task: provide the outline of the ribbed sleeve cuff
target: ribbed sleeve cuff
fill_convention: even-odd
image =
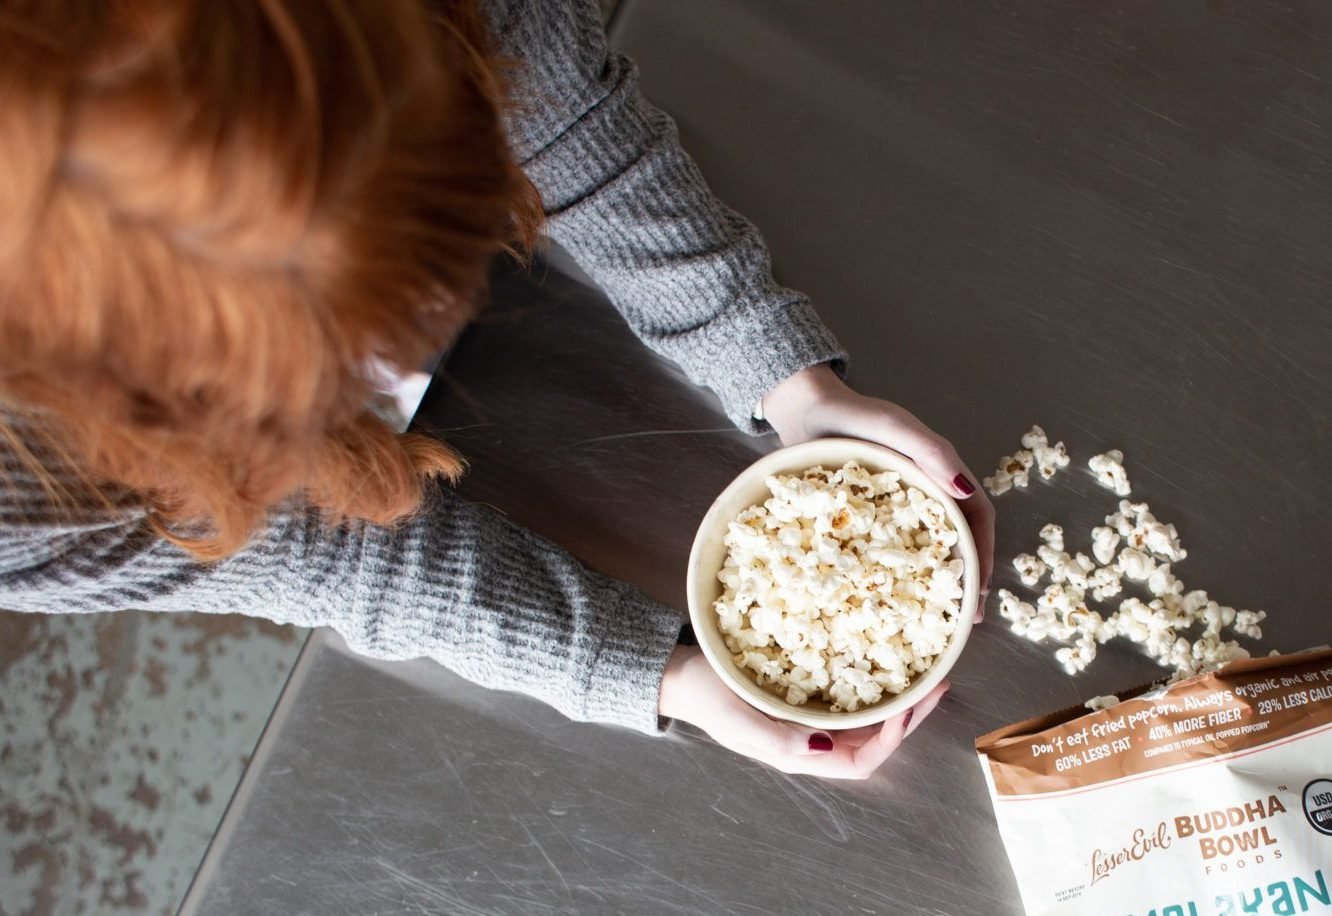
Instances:
[[[663,735],[665,727],[657,712],[663,671],[678,641],[683,619],[675,610],[652,601],[631,587],[614,580],[606,580],[607,591],[602,600],[615,611],[604,616],[607,626],[591,666],[584,692],[581,719],[624,726],[648,735]]]
[[[826,362],[842,377],[846,375],[847,354],[807,301],[796,301],[781,307],[769,308],[738,323],[733,334],[717,334],[713,338],[716,342],[707,355],[707,361],[713,368],[704,375],[705,383],[718,395],[729,418],[742,430],[751,435],[759,435],[770,431],[768,423],[754,418],[755,407],[768,392],[795,373]]]

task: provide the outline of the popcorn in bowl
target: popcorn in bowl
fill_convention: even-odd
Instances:
[[[835,471],[816,465],[800,474],[774,474],[765,479],[770,498],[742,510],[726,528],[726,558],[717,576],[725,591],[712,604],[724,642],[736,664],[794,706],[823,700],[832,712],[853,712],[905,691],[916,676],[930,669],[957,630],[963,591],[963,561],[954,555],[959,536],[940,501],[903,482],[896,471],[873,473],[851,460]]]

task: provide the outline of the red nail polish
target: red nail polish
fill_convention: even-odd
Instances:
[[[833,740],[829,735],[820,733],[809,735],[808,746],[811,751],[825,752],[833,750]]]
[[[908,728],[912,720],[914,713],[914,708],[910,708],[903,716],[903,729]]]
[[[963,474],[957,474],[953,481],[954,486],[966,496],[974,495],[975,487]]]

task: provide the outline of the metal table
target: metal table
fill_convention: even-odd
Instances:
[[[1037,421],[1083,460],[1109,446],[1126,450],[1135,496],[1177,525],[1191,554],[1176,573],[1228,603],[1270,611],[1264,650],[1328,642],[1318,565],[1332,487],[1327,461],[1332,384],[1332,189],[1328,136],[1332,118],[1332,11],[1317,4],[848,4],[678,0],[630,3],[617,16],[615,41],[640,61],[648,94],[673,114],[713,185],[768,234],[781,280],[811,291],[830,325],[850,345],[857,388],[902,402],[950,438],[981,475]],[[334,636],[317,633],[307,646],[182,911],[209,914],[1008,914],[1022,912],[971,746],[975,736],[1001,724],[1154,678],[1160,671],[1130,649],[1109,645],[1084,676],[1067,678],[1045,648],[1014,638],[994,613],[973,635],[941,710],[866,784],[786,776],[727,753],[685,727],[658,741],[608,727],[571,723],[529,698],[480,690],[431,663],[382,664],[351,656]],[[731,431],[710,398],[639,347],[599,294],[557,263],[497,277],[496,307],[465,335],[429,393],[419,421],[455,442],[474,465],[462,491],[565,545],[586,562],[679,607],[692,530],[713,496],[740,468],[777,443]],[[1034,546],[1041,523],[1060,520],[1079,549],[1116,500],[1077,469],[999,500],[999,562]],[[1001,564],[995,585],[1018,588],[1013,570]]]

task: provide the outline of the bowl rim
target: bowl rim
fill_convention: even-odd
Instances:
[[[829,437],[811,440],[772,451],[747,466],[714,499],[698,526],[689,556],[686,580],[688,609],[695,636],[709,664],[730,690],[751,706],[772,717],[820,729],[840,730],[875,724],[895,716],[918,702],[946,676],[962,653],[974,622],[974,614],[965,610],[975,607],[979,591],[979,561],[970,528],[956,500],[903,454],[881,444],[848,437]],[[701,570],[701,555],[710,534],[723,529],[744,506],[729,508],[740,492],[776,473],[799,473],[817,465],[840,467],[853,459],[872,472],[888,470],[900,473],[903,482],[940,501],[959,536],[955,551],[963,563],[963,590],[957,628],[934,665],[911,682],[905,691],[861,710],[840,713],[791,705],[761,686],[732,661],[717,624],[711,601],[701,598],[704,583],[715,582],[718,569]]]

